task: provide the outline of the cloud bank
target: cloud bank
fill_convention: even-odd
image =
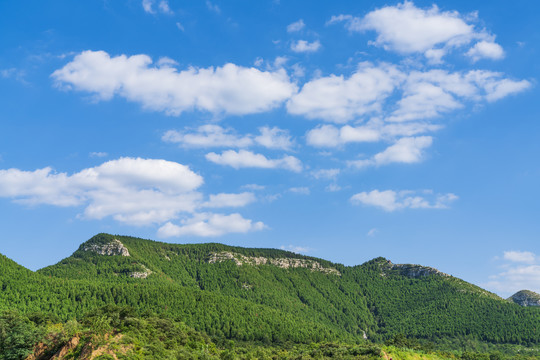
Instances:
[[[404,1],[403,3],[392,6],[386,6],[370,12],[361,18],[350,15],[344,15],[332,16],[328,24],[343,22],[350,32],[359,32],[374,31],[377,35],[376,40],[369,43],[403,55],[418,54],[423,54],[430,63],[441,63],[443,57],[451,51],[468,47],[472,43],[476,44],[465,54],[472,57],[474,61],[484,58],[495,60],[501,59],[505,55],[502,47],[495,42],[495,37],[483,29],[479,29],[475,24],[477,17],[476,13],[463,15],[456,11],[442,11],[435,5],[427,9],[417,8],[412,1]]]
[[[198,110],[218,114],[244,115],[268,111],[278,106],[290,97],[296,90],[296,85],[290,81],[284,69],[265,71],[240,66],[230,63],[220,67],[200,68],[193,67],[179,71],[168,61],[154,64],[148,55],[135,55],[131,56],[121,55],[112,57],[104,51],[85,51],[75,56],[73,60],[51,75],[59,87],[91,93],[98,100],[110,100],[116,95],[131,101],[140,103],[146,109],[161,111],[171,115],[178,115],[186,111]]]
[[[382,191],[378,190],[373,190],[370,192],[363,192],[353,195],[350,200],[354,204],[359,204],[376,207],[388,212],[392,212],[397,210],[410,209],[444,209],[448,207],[450,203],[458,199],[458,197],[452,193],[435,195],[430,191],[425,191],[420,194],[418,192],[407,190],[402,191],[386,190]]]
[[[43,204],[64,207],[84,207],[83,213],[79,216],[86,219],[102,219],[110,217],[119,222],[137,226],[148,226],[154,224],[160,224],[184,217],[200,218],[199,210],[203,208],[222,208],[243,207],[255,201],[255,196],[249,192],[237,194],[211,194],[205,202],[205,195],[197,190],[203,183],[203,178],[184,165],[174,162],[158,159],[120,158],[70,175],[66,173],[56,173],[49,167],[32,171],[25,171],[17,169],[0,170],[0,197],[9,198],[18,203],[32,206]],[[216,218],[213,213],[205,213],[209,219]],[[261,226],[254,226],[253,230],[261,229]],[[226,233],[227,228],[223,228],[220,233]],[[234,219],[240,219],[235,214]]]

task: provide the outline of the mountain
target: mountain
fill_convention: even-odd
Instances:
[[[529,306],[538,307],[540,306],[540,294],[527,290],[521,290],[516,293],[509,298],[508,300],[525,307]]]
[[[522,307],[512,304],[485,290],[432,268],[416,265],[394,264],[385,258],[377,258],[360,265],[352,267],[280,250],[243,248],[210,243],[183,245],[164,243],[130,237],[99,234],[81,245],[73,255],[52,266],[39,270],[36,274],[48,279],[67,281],[75,289],[82,286],[92,294],[90,302],[82,296],[80,306],[114,303],[126,304],[180,317],[189,325],[208,334],[246,340],[275,341],[293,338],[299,341],[310,341],[323,338],[338,339],[368,338],[375,341],[383,341],[399,334],[434,341],[451,338],[466,338],[495,343],[539,343],[540,335],[534,329],[540,327],[540,309]],[[66,313],[77,313],[77,309],[66,305]],[[90,290],[91,286],[98,286],[98,290]]]

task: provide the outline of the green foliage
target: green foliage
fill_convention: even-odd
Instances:
[[[40,329],[26,317],[15,311],[5,311],[0,314],[0,360],[17,360],[25,357],[30,354],[35,344],[43,335],[41,329]]]
[[[0,310],[15,309],[27,315],[26,323],[54,334],[50,341],[61,344],[83,329],[89,329],[88,341],[107,344],[111,333],[122,332],[141,352],[140,357],[170,353],[179,358],[239,358],[279,356],[289,344],[304,344],[301,352],[286,351],[304,358],[358,356],[379,356],[368,352],[362,335],[367,334],[369,340],[395,347],[426,351],[437,349],[454,349],[488,356],[494,360],[513,351],[495,353],[489,344],[507,344],[533,346],[540,344],[540,309],[519,307],[462,280],[428,272],[420,276],[411,276],[420,266],[393,267],[385,258],[378,258],[358,266],[349,267],[284,251],[271,249],[248,249],[215,244],[176,245],[128,237],[99,234],[84,244],[71,256],[54,265],[33,273],[0,255]],[[273,265],[238,265],[232,260],[209,264],[210,253],[226,252],[269,259],[295,259],[316,261],[323,267],[337,269],[341,275],[329,274],[307,268],[283,268]],[[118,238],[129,250],[130,256],[104,256],[84,250],[87,246],[108,244]],[[230,344],[230,340],[264,345],[252,349],[244,346],[241,351]],[[148,272],[148,278],[133,278],[133,273]],[[190,347],[188,338],[196,337],[195,348]],[[309,349],[309,343],[319,344]],[[350,344],[343,347],[335,342]],[[223,350],[214,352],[213,346]]]

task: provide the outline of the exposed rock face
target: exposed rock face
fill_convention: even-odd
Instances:
[[[113,239],[110,243],[106,244],[89,244],[84,247],[83,251],[93,252],[100,255],[109,256],[121,255],[122,256],[131,256],[128,250],[118,239]]]
[[[61,360],[66,358],[66,355],[70,354],[79,344],[80,340],[78,336],[72,338],[64,345],[53,355],[47,355],[45,354],[51,350],[52,345],[41,342],[35,347],[34,352],[26,357],[25,360],[41,360],[45,359],[52,360]]]
[[[438,270],[434,268],[419,265],[405,264],[392,264],[392,269],[399,270],[402,275],[412,278],[418,278],[427,276],[432,275],[437,275],[447,277],[451,276]]]
[[[210,253],[209,263],[217,263],[230,260],[234,261],[237,266],[248,265],[256,266],[267,264],[277,266],[284,269],[293,268],[307,268],[313,271],[317,271],[334,275],[341,276],[341,273],[336,269],[322,266],[319,262],[313,260],[290,258],[277,258],[255,257],[246,256],[241,254],[223,251],[218,253]]]
[[[150,275],[152,274],[152,271],[143,265],[141,263],[141,266],[144,270],[144,272],[134,272],[130,274],[130,277],[135,278],[145,279]]]
[[[411,278],[419,278],[428,276],[432,275],[436,275],[446,277],[451,276],[438,270],[434,268],[425,266],[410,264],[394,264],[390,261],[385,259],[379,260],[379,265],[381,269],[381,276],[384,277],[388,275],[386,271],[395,271],[404,276]]]
[[[527,306],[540,306],[540,294],[527,290],[522,290],[511,296],[508,300],[512,301],[519,305],[526,307]]]

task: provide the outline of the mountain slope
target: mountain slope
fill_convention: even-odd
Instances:
[[[34,274],[4,257],[0,257],[0,309],[18,309],[26,313],[38,311],[50,312],[66,320],[107,304],[130,305],[141,314],[148,311],[181,320],[198,330],[213,336],[242,340],[311,342],[325,339],[358,340],[367,335],[371,340],[382,341],[400,334],[439,342],[445,339],[469,339],[497,343],[539,343],[540,309],[531,307],[524,308],[506,301],[484,290],[431,268],[414,265],[396,265],[381,257],[354,267],[348,267],[323,260],[274,249],[248,249],[215,244],[175,245],[134,238],[100,234],[85,243],[71,256]]]
[[[169,286],[186,291],[197,291],[206,296],[220,296],[233,302],[240,302],[272,310],[286,318],[309,319],[331,333],[343,332],[361,338],[366,332],[369,339],[384,340],[400,334],[437,341],[443,338],[467,338],[498,343],[539,343],[540,335],[533,329],[540,328],[540,309],[522,308],[480,288],[431,268],[414,265],[396,265],[383,258],[378,258],[358,266],[350,267],[284,251],[269,249],[248,249],[215,244],[175,245],[128,237],[100,234],[83,244],[71,257],[39,271],[41,275],[78,281],[99,281],[111,287],[128,284],[149,289]],[[218,311],[223,305],[218,303],[210,305]],[[185,321],[200,330],[198,325]],[[214,321],[227,321],[222,317]],[[232,335],[220,330],[226,336]]]
[[[245,249],[216,244],[184,245],[167,244],[134,238],[100,234],[85,243],[70,257],[53,266],[40,270],[40,274],[63,278],[96,280],[115,283],[122,279],[126,283],[163,284],[174,285],[242,299],[251,303],[267,306],[278,311],[343,329],[357,336],[374,327],[374,320],[366,305],[364,298],[359,294],[344,295],[345,288],[338,286],[340,278],[339,272],[327,261],[307,257],[280,250],[266,249]],[[116,255],[110,256],[102,255],[100,246],[107,245],[117,239],[128,249],[129,256]],[[214,257],[226,253],[248,262],[252,259],[269,259],[277,265],[270,263],[252,266],[248,264],[237,266],[238,260],[229,259],[219,260]],[[291,265],[288,261],[316,266],[317,269]],[[143,279],[132,277],[144,272],[149,275]],[[89,250],[84,249],[99,249],[99,251]]]

